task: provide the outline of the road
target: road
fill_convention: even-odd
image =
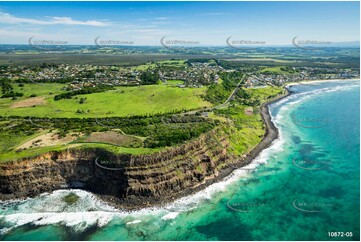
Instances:
[[[217,106],[211,107],[213,108],[204,109],[200,109],[186,112],[178,114],[181,115],[183,115],[188,114],[186,115],[191,115],[195,114],[200,111],[207,112],[214,111],[212,110],[223,108],[231,101],[238,90],[241,86],[242,81],[244,80],[245,76],[243,76],[235,88],[225,102]]]
[[[228,104],[233,98],[236,93],[241,86],[242,80],[243,82],[244,77],[241,78],[241,79],[234,90],[232,92],[228,98],[224,103],[219,105],[212,108],[212,110],[220,108],[222,108]]]

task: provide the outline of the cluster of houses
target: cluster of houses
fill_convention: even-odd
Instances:
[[[1,70],[1,75],[15,80],[18,79],[30,79],[35,81],[48,80],[55,80],[70,79],[78,80],[90,78],[94,78],[98,75],[99,76],[103,76],[102,73],[106,72],[108,77],[113,75],[114,70],[110,70],[111,67],[96,66],[88,65],[74,65],[60,64],[58,65],[53,65],[42,67],[13,66],[9,66],[6,70]]]
[[[94,87],[99,84],[115,86],[136,86],[141,84],[140,77],[143,71],[136,68],[127,67],[88,65],[76,65],[61,64],[57,65],[47,65],[43,67],[10,66],[6,67],[2,66],[0,69],[0,78],[9,78],[15,80],[29,80],[35,82],[41,82],[45,80],[57,81],[57,80],[69,83],[67,87],[68,90],[78,90],[86,86]],[[359,78],[359,69],[346,69],[313,67],[293,68],[293,73],[284,74],[264,73],[251,69],[245,70],[239,70],[248,76],[244,87],[261,87],[269,85],[274,85],[279,86],[287,82],[295,82],[304,80],[327,79],[340,79]],[[193,62],[189,65],[185,65],[181,67],[177,67],[157,65],[157,69],[160,80],[166,83],[170,80],[183,80],[182,84],[176,85],[181,88],[191,87],[195,88],[219,82],[219,77],[217,73],[231,71],[235,70],[227,70],[214,63],[204,62]]]
[[[216,71],[212,71],[196,70],[188,70],[178,71],[172,70],[174,71],[159,71],[159,75],[161,80],[165,82],[169,80],[180,80],[184,81],[185,85],[183,86],[193,86],[197,87],[201,85],[206,85],[214,83],[218,83],[219,79],[219,77]]]
[[[15,80],[29,80],[33,82],[54,81],[54,82],[66,80],[67,83],[70,83],[67,88],[69,90],[78,90],[85,86],[95,86],[100,83],[102,84],[116,86],[136,86],[141,84],[140,76],[144,70],[139,70],[135,68],[127,67],[125,68],[113,66],[81,65],[76,65],[60,64],[43,67],[34,67],[10,66],[0,70],[0,77],[9,78]],[[168,80],[180,80],[184,81],[184,85],[179,85],[179,87],[198,87],[213,83],[218,83],[219,77],[217,73],[223,69],[217,66],[210,66],[203,63],[199,65],[186,66],[182,69],[169,67],[165,68],[158,66],[158,73],[161,81],[166,82]]]
[[[219,83],[219,77],[218,73],[225,70],[221,66],[215,65],[208,62],[192,62],[189,66],[185,66],[182,68],[160,68],[159,74],[161,81],[165,82],[168,80],[180,80],[184,81],[185,85],[178,85],[182,88],[186,87],[201,87],[204,85],[208,85],[214,83]]]
[[[335,68],[308,67],[304,67],[299,69],[295,68],[296,72],[291,74],[263,74],[259,73],[255,74],[253,73],[249,73],[248,77],[245,83],[245,87],[255,87],[276,86],[280,86],[288,82],[297,82],[307,80],[316,80],[339,79],[345,79],[360,78],[359,70],[349,69],[342,69],[342,70]]]
[[[79,89],[84,86],[94,86],[100,83],[110,85],[139,85],[140,82],[139,77],[141,72],[136,70],[127,69],[111,66],[80,65],[75,65],[62,64],[49,67],[34,67],[10,66],[5,69],[3,68],[0,72],[0,77],[9,78],[13,80],[29,80],[33,82],[52,81],[57,82],[70,82],[69,87],[71,89]]]

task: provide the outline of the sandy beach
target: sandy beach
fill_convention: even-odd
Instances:
[[[350,79],[329,79],[319,80],[321,79],[313,80],[306,80],[299,82],[295,82],[287,83],[286,87],[287,86],[292,85],[309,84],[310,83],[314,84],[328,82],[346,81],[358,81],[361,79],[359,78],[354,78]]]

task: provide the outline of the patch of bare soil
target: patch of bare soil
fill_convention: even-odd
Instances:
[[[251,116],[249,115],[253,115],[254,111],[253,113],[253,108],[251,107],[245,109],[245,114]]]
[[[132,136],[124,135],[118,132],[114,131],[109,131],[105,132],[95,132],[85,139],[84,142],[94,142],[107,143],[120,146],[127,147],[139,147],[142,145],[142,141],[138,138]]]
[[[18,108],[29,107],[38,105],[42,105],[45,104],[45,100],[44,97],[32,97],[34,98],[30,98],[23,100],[18,101],[11,105],[11,108]]]
[[[73,136],[69,134],[62,138],[59,138],[57,134],[54,132],[50,132],[52,133],[47,133],[34,138],[30,140],[18,147],[18,149],[25,149],[38,147],[42,147],[60,145],[67,144],[72,141],[73,141],[78,137]]]

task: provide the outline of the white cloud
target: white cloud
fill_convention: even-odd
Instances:
[[[65,25],[77,25],[98,26],[106,26],[110,25],[110,22],[105,22],[101,21],[91,20],[84,21],[74,20],[68,17],[50,17],[47,19],[43,20],[28,18],[23,18],[17,17],[7,13],[1,12],[0,13],[0,22],[4,23],[13,24],[25,23],[27,24],[48,25],[62,24]]]
[[[151,24],[159,25],[160,24],[171,24],[171,22],[167,21],[156,21],[152,22],[148,22]]]
[[[0,36],[3,38],[19,37],[21,38],[28,39],[30,35],[31,36],[35,34],[40,34],[36,32],[27,32],[14,30],[8,29],[4,29],[0,28]]]
[[[168,20],[170,18],[164,17],[158,17],[153,19],[157,20]]]
[[[66,17],[53,17],[53,23],[56,24],[76,25],[81,25],[98,26],[106,26],[110,24],[109,22],[104,22],[92,20],[82,21],[73,20],[73,19]]]
[[[226,14],[227,13],[217,12],[211,12],[209,13],[205,13],[199,15],[201,16],[217,16]]]

